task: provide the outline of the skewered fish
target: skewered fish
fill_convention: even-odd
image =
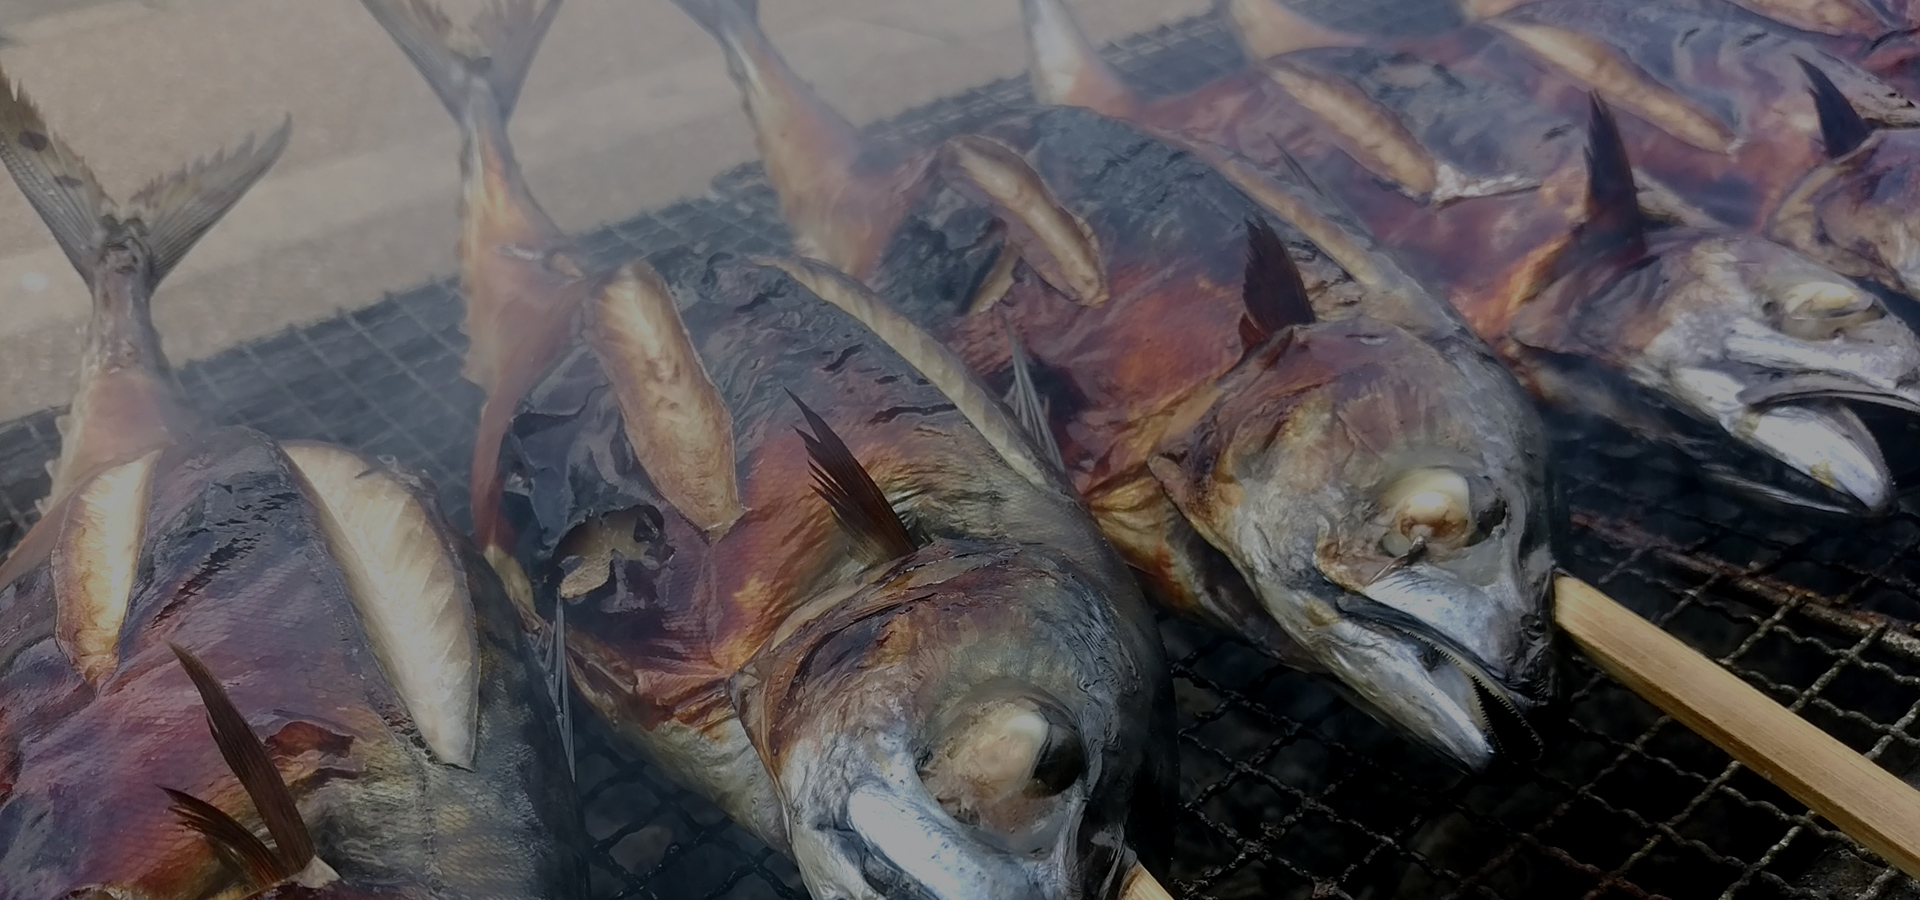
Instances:
[[[179,395],[150,317],[149,299],[162,278],[278,158],[289,129],[153,182],[124,205],[115,203],[24,97],[0,76],[0,158],[86,282],[94,300],[85,359],[42,517],[0,569],[0,899],[193,900],[295,891],[316,898],[584,898],[586,872],[575,793],[561,756],[558,729],[500,583],[472,548],[450,531],[420,480],[331,444],[274,441],[252,430],[207,425]]]
[[[1469,767],[1487,764],[1501,738],[1532,742],[1515,713],[1533,709],[1551,694],[1546,584],[1550,567],[1540,425],[1522,393],[1443,303],[1420,289],[1308,187],[1292,183],[1284,232],[1272,230],[1261,209],[1195,157],[1118,121],[1075,109],[1052,109],[892,158],[865,141],[792,73],[744,6],[729,0],[678,0],[722,45],[800,249],[865,281],[947,342],[974,369],[1010,382],[1037,435],[1054,447],[1105,531],[1166,605],[1238,633],[1301,666],[1327,671],[1380,716]]]
[[[1295,51],[1184,95],[1134,107],[1133,117],[1230,158],[1225,170],[1281,171],[1300,163],[1402,256],[1417,278],[1446,288],[1449,299],[1539,398],[1570,411],[1598,415],[1684,451],[1706,475],[1764,498],[1835,512],[1882,512],[1892,501],[1890,478],[1876,442],[1840,399],[1912,408],[1920,342],[1877,298],[1824,265],[1757,236],[1710,227],[1650,228],[1637,203],[1635,175],[1607,104],[1582,96],[1584,121],[1538,101],[1518,87],[1388,49],[1344,47]],[[1651,202],[1684,221],[1708,222],[1664,184],[1653,186]],[[1048,89],[1067,103],[1076,100],[1058,81]]]
[[[366,0],[460,124],[465,139],[462,268],[473,344],[467,368],[489,390],[474,485],[488,556],[509,575],[529,626],[566,610],[572,679],[593,709],[759,837],[791,854],[816,897],[1113,897],[1138,854],[1156,865],[1169,841],[1173,762],[1170,688],[1153,624],[1133,581],[1053,467],[1004,408],[932,341],[859,284],[815,262],[677,254],[601,267],[555,229],[526,190],[505,135],[506,116],[557,2],[499,4],[463,37],[428,3]]]

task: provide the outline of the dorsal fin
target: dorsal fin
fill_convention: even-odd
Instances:
[[[1284,242],[1270,224],[1263,219],[1255,218],[1248,221],[1248,243],[1243,296],[1248,321],[1261,340],[1292,327],[1310,324],[1316,319],[1302,275]]]
[[[274,885],[292,875],[276,852],[243,825],[220,809],[197,797],[175,789],[161,787],[173,802],[168,808],[188,828],[201,835],[229,868],[245,876],[250,886],[263,887]]]
[[[816,492],[828,504],[841,528],[854,543],[856,555],[868,565],[875,565],[913,553],[919,546],[902,519],[870,475],[828,423],[789,390],[788,393],[813,433],[796,428],[807,448]]]
[[[313,888],[338,878],[316,855],[312,837],[299,812],[292,793],[273,764],[263,744],[225,690],[224,686],[198,658],[177,644],[169,645],[191,680],[207,710],[209,729],[226,763],[251,798],[275,844],[273,853],[279,864],[276,882],[291,879]],[[203,813],[212,806],[195,807],[196,813]],[[250,847],[245,852],[258,853]]]
[[[1572,242],[1555,263],[1555,276],[1562,275],[1574,268],[1604,258],[1615,258],[1626,261],[1638,258],[1646,253],[1646,221],[1638,203],[1638,194],[1630,161],[1612,112],[1597,92],[1590,95],[1589,143],[1585,153],[1588,171],[1588,194],[1585,220],[1577,227]]]
[[[1007,399],[1016,416],[1036,445],[1061,471],[1065,471],[1064,458],[1050,428],[1048,409],[1032,377],[1030,361],[1021,342],[1011,326],[1003,320],[1009,341],[1013,383]]]
[[[755,257],[752,261],[784,272],[823,300],[850,315],[875,334],[943,394],[994,449],[1004,462],[1030,484],[1045,491],[1067,490],[1021,433],[1021,425],[1008,413],[1004,405],[977,381],[965,362],[946,346],[858,281],[822,263],[807,259]]]
[[[1824,71],[1801,57],[1795,56],[1796,61],[1808,79],[1827,155],[1835,159],[1846,155],[1856,149],[1870,137],[1875,128],[1864,119]]]

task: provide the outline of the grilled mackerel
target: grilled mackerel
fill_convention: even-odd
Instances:
[[[42,516],[0,570],[0,899],[195,900],[263,895],[326,898],[584,898],[586,870],[576,802],[554,718],[500,582],[475,552],[451,532],[421,481],[334,445],[275,441],[250,429],[207,426],[178,393],[150,317],[150,297],[162,278],[272,164],[286,144],[288,128],[154,182],[123,205],[109,200],[84,163],[45,126],[36,110],[0,76],[0,158],[85,280],[93,300],[86,355]]]
[[[1893,502],[1891,479],[1877,444],[1845,402],[1863,401],[1913,409],[1920,342],[1879,300],[1835,270],[1759,236],[1717,226],[1666,182],[1638,181],[1610,106],[1600,94],[1578,94],[1578,115],[1541,101],[1515,82],[1437,64],[1394,48],[1336,47],[1291,52],[1178,97],[1141,105],[1136,117],[1260,169],[1279,171],[1300,163],[1400,254],[1417,278],[1444,288],[1452,303],[1541,400],[1570,411],[1597,415],[1684,452],[1707,477],[1736,486],[1752,497],[1844,514],[1878,513]],[[1653,206],[1672,227],[1656,228],[1640,205]]]
[[[976,371],[1009,386],[1032,431],[1053,449],[1104,529],[1164,605],[1237,633],[1297,665],[1327,672],[1386,721],[1468,767],[1486,765],[1504,737],[1527,752],[1533,740],[1518,717],[1550,696],[1547,515],[1539,423],[1517,387],[1441,302],[1424,292],[1301,180],[1265,186],[1286,216],[1277,221],[1195,156],[1114,119],[1067,107],[1010,120],[928,149],[889,156],[864,140],[790,71],[742,4],[683,0],[679,4],[717,36],[741,90],[784,213],[802,251],[862,279],[948,343]]]
[[[506,117],[556,2],[500,4],[461,35],[429,4],[366,0],[460,124],[465,138],[462,264],[472,376],[488,389],[473,492],[487,553],[513,582],[529,627],[564,618],[572,680],[592,709],[754,833],[794,857],[810,889],[819,897],[1101,898],[1114,896],[1137,855],[1156,865],[1170,838],[1172,700],[1156,633],[1135,584],[1062,479],[1003,406],[969,378],[960,363],[860,284],[815,262],[679,254],[600,267],[561,235],[528,194],[505,136]]]

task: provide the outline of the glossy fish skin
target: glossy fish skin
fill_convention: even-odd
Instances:
[[[451,534],[418,481],[336,447],[278,443],[248,428],[197,428],[171,387],[146,302],[160,279],[277,158],[286,134],[201,163],[118,205],[106,198],[85,167],[0,79],[0,153],[94,291],[88,355],[61,459],[83,459],[26,540],[7,559],[0,609],[0,899],[37,900],[53,897],[171,900],[287,894],[318,898],[584,898],[585,866],[576,797],[559,752],[559,734],[499,582],[474,552]],[[340,544],[329,516],[391,515],[395,504],[414,529],[381,537],[408,545],[461,583],[414,585],[455,599],[442,618],[469,642],[452,653],[471,662],[449,673],[471,692],[471,707],[430,708],[398,686],[410,660],[369,614],[349,572],[367,560]],[[172,645],[188,649],[220,679],[253,739],[264,742],[276,790],[289,792],[316,856],[287,883],[252,881],[179,817],[157,785],[178,789],[256,831],[261,816],[209,731],[209,708],[181,668]],[[370,505],[320,477],[317,460],[345,461],[387,494]]]
[[[818,264],[676,254],[579,272],[579,287],[534,298],[578,325],[547,359],[504,345],[499,359],[469,359],[471,371],[531,368],[526,394],[488,398],[515,411],[497,447],[504,490],[494,562],[523,577],[522,618],[539,629],[543,612],[565,603],[571,677],[584,699],[616,729],[762,839],[793,856],[816,896],[1112,897],[1137,854],[1156,866],[1166,850],[1173,787],[1172,696],[1154,625],[1122,563],[1000,405],[951,361],[903,358],[894,345],[917,340],[910,328],[873,329],[837,307],[877,307],[865,290]],[[430,6],[370,0],[367,4],[445,96],[478,68]],[[841,522],[815,486],[846,483],[858,470],[884,493],[885,518],[904,515],[914,542],[890,549]],[[486,233],[488,216],[544,221],[511,164],[468,179],[467,232]],[[725,421],[671,430],[633,382],[643,376],[689,396],[712,396]],[[488,260],[464,259],[469,280],[487,284],[493,266],[539,268],[551,259],[580,259],[564,240],[533,253],[505,253],[472,243]],[[507,4],[491,38],[530,49],[524,25],[551,16],[551,5]],[[474,130],[487,117],[462,115],[472,155],[510,161],[503,130]],[[660,470],[701,461],[702,477],[679,480],[682,501],[668,499]],[[827,464],[807,446],[829,434],[844,442],[850,462]],[[694,514],[729,493],[741,511],[728,521]]]
[[[1539,397],[1577,412],[1594,413],[1683,450],[1707,471],[1739,481],[1749,495],[1841,512],[1879,512],[1892,500],[1890,477],[1869,434],[1835,398],[1912,408],[1910,375],[1920,363],[1920,342],[1873,297],[1830,268],[1757,236],[1719,229],[1665,181],[1641,180],[1641,201],[1672,219],[1702,224],[1654,232],[1633,268],[1568,250],[1592,213],[1591,182],[1581,147],[1592,143],[1588,122],[1536,97],[1520,78],[1491,78],[1396,48],[1321,48],[1292,53],[1143,112],[1162,128],[1235,151],[1268,168],[1298,160],[1404,258],[1415,276],[1446,289],[1450,301]],[[1384,179],[1352,129],[1334,128],[1275,78],[1261,76],[1274,65],[1360,97],[1361,107],[1386,113],[1414,138],[1412,151],[1458,172],[1464,181],[1507,187],[1480,197],[1424,197]],[[1486,31],[1449,38],[1487,57],[1521,58]],[[1604,180],[1620,183],[1624,165]],[[1434,59],[1464,55],[1432,50]]]
[[[721,38],[768,158],[785,208],[819,208],[816,196],[858,196],[868,185],[913,179],[884,206],[842,221],[794,220],[803,247],[843,249],[839,260],[951,346],[974,369],[1003,384],[1012,380],[1010,336],[1027,349],[1068,472],[1107,533],[1164,605],[1230,630],[1297,664],[1329,671],[1379,715],[1467,767],[1488,763],[1496,742],[1474,682],[1523,711],[1550,697],[1545,486],[1538,419],[1512,381],[1443,306],[1363,249],[1355,258],[1377,281],[1362,285],[1292,229],[1287,243],[1313,300],[1306,318],[1249,338],[1246,294],[1248,224],[1264,212],[1193,155],[1120,122],[1077,109],[1046,109],[880,166],[873,151],[841,136],[853,133],[798,81],[737,5],[682,3]],[[1404,594],[1377,590],[1405,546],[1391,552],[1396,486],[1416,477],[1459,478],[1467,517],[1483,516],[1486,528],[1439,541],[1407,570]],[[1335,220],[1314,223],[1355,246],[1366,243]],[[1289,480],[1289,460],[1321,477],[1317,482]],[[1450,403],[1432,385],[1482,404]],[[1433,644],[1453,653],[1454,664],[1438,661]],[[876,236],[872,223],[898,222]]]
[[[1587,87],[1510,35],[1545,29],[1587,37],[1639,70],[1634,82],[1670,92],[1696,108],[1731,140],[1727,150],[1697,147],[1679,136],[1671,121],[1636,113],[1625,90],[1603,91],[1623,113],[1622,129],[1637,167],[1699,209],[1730,226],[1756,229],[1851,276],[1870,278],[1909,293],[1920,286],[1920,253],[1908,213],[1920,196],[1903,175],[1920,157],[1920,110],[1889,83],[1763,20],[1739,14],[1716,16],[1607,0],[1592,4],[1551,0],[1527,5],[1447,39],[1420,43],[1409,50],[1457,69],[1521,85],[1541,102],[1571,113]],[[1817,68],[1868,121],[1886,126],[1869,152],[1827,148],[1808,67]]]

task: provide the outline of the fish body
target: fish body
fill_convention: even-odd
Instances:
[[[487,405],[514,412],[475,452],[498,460],[502,495],[488,556],[520,586],[522,617],[535,630],[565,608],[571,679],[587,704],[676,776],[711,797],[741,825],[794,858],[811,890],[828,897],[1113,897],[1136,858],[1160,863],[1172,795],[1171,692],[1155,629],[1135,584],[1075,497],[1005,409],[926,336],[861,285],[815,262],[674,253],[605,266],[572,263],[542,299],[570,325],[558,344],[474,345],[468,371],[526,371],[524,382],[493,381]],[[501,116],[503,84],[476,77],[497,46],[518,46],[557,4],[508,4],[475,28],[479,49],[469,49],[427,4],[367,1],[444,98],[473,90],[450,110],[494,101],[492,114],[460,115],[472,158],[511,159],[503,133],[474,127]],[[535,284],[556,258],[583,260],[564,240],[534,254],[463,243],[471,318],[498,283]],[[467,172],[466,231],[487,233],[486,217],[544,221],[511,165]]]
[[[1490,718],[1536,707],[1552,693],[1546,615],[1546,498],[1540,425],[1523,394],[1446,306],[1412,281],[1305,183],[1278,184],[1297,216],[1269,225],[1267,212],[1195,153],[1113,118],[1062,106],[1002,121],[939,145],[889,156],[865,144],[791,72],[740,4],[690,1],[680,4],[716,34],[727,54],[798,243],[869,284],[993,382],[1034,385],[1025,405],[1102,528],[1164,605],[1231,631],[1298,665],[1329,672],[1379,715],[1468,767],[1487,764],[1499,743]],[[1425,540],[1424,513],[1400,514],[1429,500],[1474,524]],[[822,208],[830,198],[884,197],[858,214],[806,219],[790,211]],[[1436,552],[1411,562],[1402,591],[1383,592],[1413,541]],[[1115,81],[1085,72],[1077,86],[1100,94]],[[1050,57],[1073,74],[1071,53]]]
[[[1659,175],[1642,178],[1611,111],[1591,105],[1648,110],[1703,145],[1715,141],[1717,121],[1670,91],[1595,91],[1541,99],[1546,89],[1575,91],[1572,82],[1554,81],[1505,35],[1482,26],[1421,47],[1336,47],[1294,51],[1188,95],[1159,101],[1145,113],[1156,126],[1275,171],[1301,164],[1402,258],[1415,277],[1438,288],[1538,397],[1564,409],[1597,415],[1684,451],[1715,479],[1733,483],[1750,496],[1841,512],[1878,513],[1892,501],[1890,479],[1877,445],[1841,399],[1912,408],[1911,373],[1920,370],[1920,341],[1873,296],[1827,265],[1749,232],[1728,229],[1687,200],[1694,195]],[[1469,60],[1509,60],[1529,74],[1498,77]],[[1650,231],[1634,197],[1677,226]],[[1618,86],[1622,69],[1595,65],[1592,80]],[[1576,97],[1586,114],[1568,112]]]
[[[158,181],[127,204],[114,204],[22,96],[0,78],[0,157],[73,260],[94,294],[88,347],[45,514],[5,563],[0,613],[0,899],[60,897],[171,900],[294,892],[321,898],[584,897],[585,863],[575,794],[559,751],[559,733],[500,583],[472,548],[452,533],[419,480],[336,446],[274,440],[250,429],[203,427],[176,391],[151,323],[149,297],[163,276],[277,158],[287,131]]]

